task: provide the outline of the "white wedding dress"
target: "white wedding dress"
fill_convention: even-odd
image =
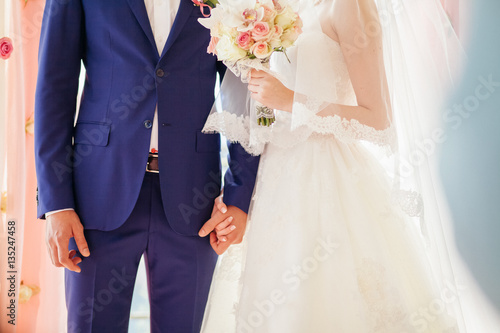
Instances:
[[[379,161],[363,141],[390,146],[393,139],[392,127],[382,132],[364,125],[354,119],[349,121],[338,116],[322,117],[308,113],[316,107],[314,98],[294,105],[294,112],[307,114],[307,126],[293,126],[290,113],[278,111],[272,139],[266,145],[262,155],[246,233],[242,244],[232,246],[219,260],[213,279],[202,331],[208,333],[256,332],[261,333],[400,333],[421,332],[450,333],[459,331],[455,318],[448,314],[442,298],[442,291],[432,276],[426,254],[425,241],[419,226],[395,202],[389,177]],[[335,75],[331,80],[335,91],[334,103],[356,106],[356,98],[340,45],[321,31],[305,31],[298,43],[313,51],[316,56],[332,64]],[[271,67],[291,89],[297,74],[282,55],[275,55]],[[240,130],[241,122],[223,112],[211,115],[204,129],[218,131],[223,117],[227,126]],[[305,85],[314,86],[321,74],[311,72]],[[297,50],[292,49],[289,54],[292,64],[297,60]]]

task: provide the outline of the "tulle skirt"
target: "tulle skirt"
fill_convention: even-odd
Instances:
[[[307,141],[290,148],[282,148],[268,144],[262,156],[246,234],[242,244],[233,246],[220,258],[214,275],[202,331],[208,333],[258,332],[283,333],[327,332],[354,333],[458,332],[453,318],[447,314],[446,297],[433,279],[426,255],[425,242],[417,224],[403,213],[394,202],[388,180],[378,160],[360,143],[346,144],[338,141],[332,135],[313,135]]]

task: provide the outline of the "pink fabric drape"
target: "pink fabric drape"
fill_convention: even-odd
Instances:
[[[460,23],[459,10],[460,0],[441,0],[441,2],[451,21],[457,33],[461,32],[460,31]]]
[[[12,39],[14,46],[14,52],[6,62],[6,101],[4,113],[7,126],[3,135],[2,141],[5,145],[5,155],[1,157],[7,172],[7,179],[2,191],[6,190],[6,197],[3,201],[6,208],[5,216],[2,222],[0,281],[2,286],[0,314],[0,325],[2,332],[16,332],[19,322],[19,307],[18,303],[20,286],[22,259],[24,220],[25,167],[25,137],[23,129],[24,115],[24,100],[23,77],[15,74],[22,73],[22,64],[23,46],[13,34],[20,31],[20,22],[14,15],[20,12],[18,1],[6,4],[3,22],[7,22],[6,33]]]
[[[19,284],[21,280],[27,285],[34,285],[40,287],[40,293],[31,297],[25,304],[16,303],[16,326],[9,325],[4,314],[4,302],[10,300],[5,297],[4,287],[6,264],[1,265],[2,298],[0,332],[41,332],[65,332],[64,278],[62,269],[55,268],[50,262],[44,240],[45,222],[36,220],[36,180],[34,162],[34,139],[31,129],[25,125],[32,116],[34,111],[34,98],[36,82],[38,46],[45,0],[31,0],[25,5],[23,0],[11,0],[1,20],[9,20],[10,24],[7,33],[13,41],[15,51],[7,62],[6,81],[7,102],[5,107],[6,121],[6,131],[0,134],[5,136],[7,171],[7,209],[6,220],[2,221],[3,233],[8,220],[16,219],[16,261],[17,267],[16,302],[20,289]],[[6,243],[2,240],[2,259],[6,249]]]

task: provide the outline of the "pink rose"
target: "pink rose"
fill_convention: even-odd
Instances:
[[[264,22],[256,22],[252,31],[252,36],[255,41],[260,41],[268,39],[270,37],[271,31],[268,23]]]
[[[8,59],[13,51],[13,47],[11,39],[7,37],[5,37],[0,39],[0,57],[5,60]]]
[[[258,58],[261,59],[265,59],[269,57],[272,53],[272,51],[273,51],[268,43],[264,42],[261,41],[256,43],[251,47],[250,52]]]
[[[240,32],[239,36],[237,38],[237,42],[239,47],[245,50],[249,50],[252,45],[252,40],[251,36],[249,32]]]
[[[207,53],[215,55],[217,55],[216,47],[219,41],[219,38],[217,37],[213,37],[212,35],[210,42],[210,43],[207,49]]]

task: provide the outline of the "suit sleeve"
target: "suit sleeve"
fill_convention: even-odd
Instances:
[[[241,145],[228,142],[229,154],[229,167],[224,178],[224,203],[227,205],[233,205],[248,213],[249,208],[255,184],[257,172],[259,164],[259,157],[248,154]]]
[[[45,218],[45,213],[62,209],[75,208],[73,189],[73,146],[72,142],[79,78],[84,49],[84,22],[82,5],[80,0],[47,0],[43,19],[39,52],[39,67],[35,101],[35,158],[38,187],[38,218]]]
[[[224,200],[225,204],[235,206],[248,213],[249,208],[255,184],[260,158],[247,153],[242,146],[228,141],[229,156],[228,157],[229,167],[224,177]],[[226,68],[220,61],[218,64],[218,71],[220,76],[220,80],[222,81]]]

